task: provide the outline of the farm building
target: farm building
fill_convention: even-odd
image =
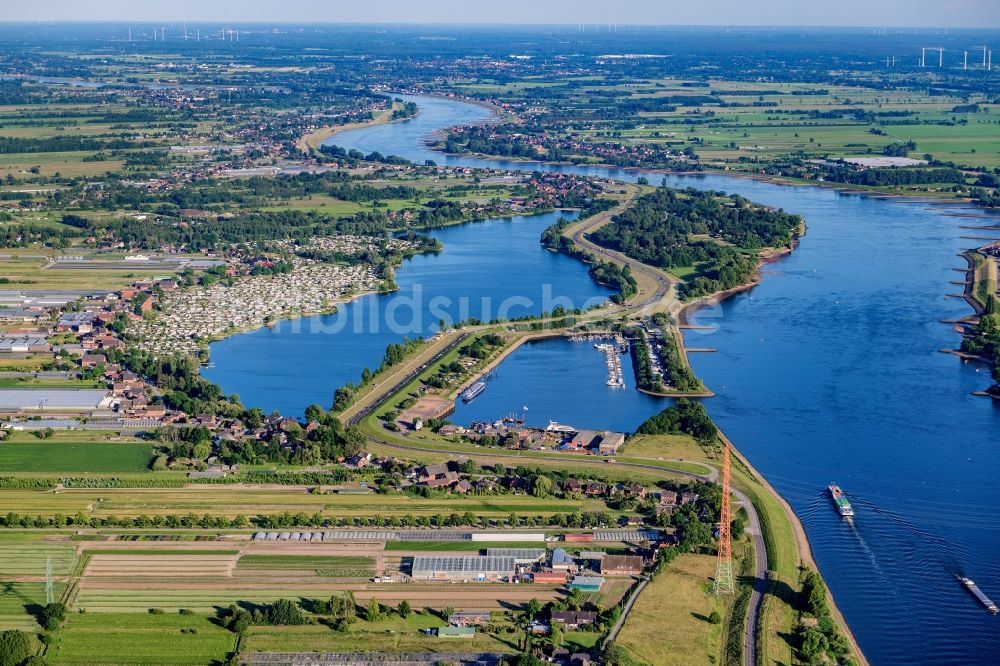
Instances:
[[[464,556],[418,556],[413,558],[412,575],[414,579],[425,580],[460,580],[493,581],[508,577],[512,577],[515,573],[516,567],[514,557]]]
[[[578,555],[581,560],[594,561],[603,559],[606,555],[606,551],[580,551]]]
[[[476,633],[475,627],[465,627],[448,626],[438,628],[437,633],[438,637],[443,638],[474,638]]]
[[[519,542],[544,542],[546,538],[544,533],[522,533],[514,531],[500,533],[480,532],[471,533],[471,541],[506,542],[514,541]]]
[[[624,542],[629,541],[633,542],[644,541],[654,541],[658,540],[660,535],[659,531],[651,529],[648,530],[644,529],[636,530],[597,530],[592,536],[592,540],[597,541],[615,542],[620,541]]]
[[[626,434],[622,433],[605,431],[601,434],[598,446],[598,450],[601,455],[615,455],[624,444]]]
[[[0,389],[0,412],[61,412],[65,411],[84,412],[111,408],[111,395],[109,391],[98,389]]]
[[[569,586],[572,589],[578,589],[585,592],[599,592],[604,583],[605,578],[598,576],[575,576]]]
[[[564,540],[569,543],[574,542],[591,542],[595,540],[594,534],[590,533],[582,533],[578,534],[567,534],[564,536]]]
[[[606,575],[636,575],[641,574],[644,566],[644,560],[641,556],[627,555],[608,555],[600,560],[600,573]]]
[[[554,571],[552,572],[535,572],[532,576],[534,583],[545,584],[565,584],[567,577],[567,573],[564,571]]]
[[[543,548],[536,549],[532,548],[488,548],[486,551],[486,557],[513,557],[516,564],[528,564],[540,561],[543,559],[547,551]]]
[[[568,554],[563,548],[557,548],[552,551],[551,568],[558,570],[567,570],[572,568],[576,565],[573,557]]]

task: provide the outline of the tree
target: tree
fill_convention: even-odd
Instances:
[[[542,607],[540,602],[537,598],[532,598],[528,603],[526,607],[526,613],[529,619],[534,619],[541,611]]]
[[[404,599],[398,604],[397,609],[398,614],[401,618],[406,619],[411,613],[411,607],[408,601]]]
[[[269,606],[266,616],[268,623],[272,625],[301,625],[305,623],[305,619],[299,606],[290,600],[286,599],[279,599]]]
[[[722,616],[718,609],[713,609],[708,619],[711,624],[721,624],[722,620]]]
[[[819,574],[813,571],[806,572],[803,582],[803,589],[806,599],[807,608],[810,613],[817,617],[827,615],[829,611],[827,606],[825,585]]]
[[[447,622],[454,615],[455,611],[454,607],[449,606],[442,610],[441,615],[442,619]]]
[[[533,478],[532,483],[532,494],[537,497],[545,497],[551,494],[553,486],[553,482],[549,477],[542,475],[538,475]]]
[[[51,631],[58,629],[61,623],[65,619],[66,611],[66,606],[62,603],[58,602],[50,603],[43,607],[40,616],[40,623],[46,630]]]
[[[366,608],[365,619],[369,622],[377,622],[383,619],[381,606],[376,599],[372,598],[368,603]]]
[[[31,655],[31,642],[30,637],[27,633],[17,630],[0,631],[0,666],[18,666],[27,660]]]
[[[804,631],[801,650],[802,655],[811,662],[825,653],[829,646],[828,639],[818,629],[810,627]]]
[[[551,626],[550,640],[553,646],[558,647],[562,646],[563,642],[563,634],[562,630],[558,624],[554,623]]]

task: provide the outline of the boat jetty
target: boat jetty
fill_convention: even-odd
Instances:
[[[605,355],[608,372],[607,387],[625,387],[625,382],[620,355],[629,352],[629,342],[619,334],[595,333],[590,333],[569,336],[573,342],[595,341],[594,347]]]

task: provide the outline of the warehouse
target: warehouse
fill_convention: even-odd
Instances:
[[[450,580],[487,582],[508,579],[515,574],[516,567],[514,557],[464,556],[418,556],[413,558],[412,577],[417,580]]]

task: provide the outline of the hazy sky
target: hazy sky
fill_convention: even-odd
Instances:
[[[786,25],[936,27],[1000,28],[1000,0],[0,0],[0,21],[99,20],[142,21],[147,20],[277,22],[456,23],[602,23],[680,25]]]

